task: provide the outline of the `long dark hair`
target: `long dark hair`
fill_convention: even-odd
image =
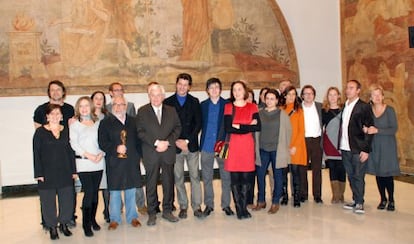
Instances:
[[[94,92],[93,92],[90,98],[91,98],[92,102],[94,98],[97,94],[102,94],[103,98],[103,105],[101,109],[101,113],[105,115],[109,114],[108,113],[108,110],[106,108],[106,97],[104,92],[99,90]],[[92,112],[95,113],[95,111]]]
[[[296,91],[295,92],[296,97],[294,103],[293,109],[296,111],[299,109],[302,109],[301,100],[299,96],[298,95],[296,88],[294,86],[290,86],[285,89],[285,90],[282,94],[283,99],[283,103],[282,105],[284,109],[285,109],[287,105],[286,102],[286,97],[288,93],[292,90]]]

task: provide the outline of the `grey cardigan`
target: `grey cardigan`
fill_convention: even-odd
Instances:
[[[276,168],[278,169],[282,168],[286,168],[290,162],[290,158],[289,147],[291,139],[292,130],[289,116],[283,111],[281,111],[280,116],[280,123],[278,143],[277,151],[276,156]],[[260,167],[261,164],[259,142],[260,132],[255,132],[255,157],[256,159],[255,164]]]

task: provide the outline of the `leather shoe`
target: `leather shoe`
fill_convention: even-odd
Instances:
[[[138,219],[134,219],[131,221],[131,225],[134,227],[141,227],[141,224]]]
[[[204,210],[203,212],[204,216],[208,216],[215,210],[211,207],[207,206]]]
[[[154,226],[156,223],[156,215],[152,214],[150,214],[147,221],[147,226]]]
[[[162,215],[162,219],[163,218],[167,220],[170,222],[177,222],[180,220],[171,213],[163,213]]]
[[[228,206],[222,209],[224,211],[227,216],[231,216],[235,214],[234,213],[230,207]]]
[[[53,227],[49,228],[50,235],[50,239],[53,240],[59,239],[59,235],[58,234],[57,229],[56,227]]]
[[[186,219],[187,217],[187,209],[181,209],[179,213],[178,217],[182,219]]]
[[[322,204],[323,202],[324,201],[320,198],[322,197],[315,197],[314,200],[317,204]]]
[[[302,196],[300,198],[300,202],[304,203],[304,202],[308,200],[308,197]]]
[[[279,204],[272,204],[270,209],[268,211],[269,214],[276,214],[274,213],[278,212],[279,208]]]
[[[254,211],[258,211],[262,209],[266,208],[266,203],[265,202],[261,203],[260,202],[258,203],[257,204],[252,210]]]
[[[384,210],[386,208],[387,202],[388,201],[381,201],[379,205],[377,207],[378,210]]]
[[[119,224],[116,222],[111,222],[108,227],[108,230],[116,230]]]
[[[395,205],[394,201],[390,201],[387,206],[387,211],[395,211]]]
[[[205,217],[203,213],[200,208],[194,211],[194,216],[200,219],[200,218],[204,218]]]
[[[60,232],[64,234],[66,236],[71,236],[72,234],[72,232],[67,228],[69,227],[65,224],[60,224],[59,228]]]

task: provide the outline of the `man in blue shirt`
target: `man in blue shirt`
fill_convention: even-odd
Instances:
[[[206,207],[202,213],[207,217],[214,209],[214,194],[212,182],[214,170],[214,159],[216,159],[219,169],[222,182],[222,187],[221,206],[223,211],[229,216],[234,214],[230,207],[230,173],[224,170],[224,160],[218,157],[215,157],[214,148],[216,141],[225,139],[225,134],[224,130],[223,117],[224,107],[226,100],[221,97],[222,84],[218,78],[210,78],[206,83],[206,88],[209,98],[205,100],[201,103],[202,125],[200,144],[200,152],[203,184],[204,186],[204,203]]]

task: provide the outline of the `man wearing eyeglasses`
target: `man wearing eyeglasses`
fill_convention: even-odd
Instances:
[[[135,119],[126,113],[127,100],[123,97],[117,96],[112,101],[112,113],[105,117],[100,124],[98,131],[98,140],[100,148],[105,152],[105,156],[107,171],[107,175],[108,189],[110,193],[110,210],[109,208],[110,221],[109,230],[115,230],[121,222],[121,194],[124,190],[124,197],[126,217],[126,222],[134,227],[141,227],[135,205],[136,196],[135,198],[136,188],[142,187],[140,168],[138,163],[141,157],[141,143],[137,136],[136,130]]]

